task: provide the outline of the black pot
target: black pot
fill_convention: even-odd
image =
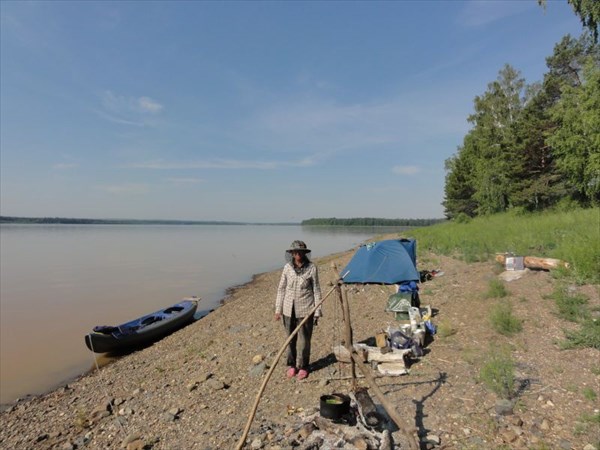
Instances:
[[[340,418],[349,412],[350,402],[350,398],[346,395],[334,393],[330,395],[324,395],[320,397],[320,416],[331,419],[338,419]]]

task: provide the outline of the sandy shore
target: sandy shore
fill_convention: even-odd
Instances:
[[[422,302],[433,306],[439,312],[433,322],[453,324],[455,333],[447,337],[436,337],[427,347],[426,355],[412,364],[409,376],[377,378],[378,385],[406,418],[426,448],[458,448],[530,448],[544,444],[551,448],[592,449],[600,440],[600,432],[582,419],[584,414],[593,414],[598,402],[588,400],[590,390],[600,395],[599,351],[587,348],[562,352],[555,346],[565,327],[552,312],[545,295],[553,290],[553,279],[545,272],[535,272],[509,284],[516,314],[523,319],[524,331],[514,338],[499,336],[491,329],[486,318],[492,302],[480,296],[498,269],[493,263],[467,264],[452,259],[430,255],[419,265],[419,269],[441,268],[446,275],[421,285]],[[18,402],[1,414],[0,447],[4,449],[110,449],[115,448],[142,449],[233,449],[242,433],[262,380],[286,336],[281,323],[273,321],[273,310],[280,270],[255,276],[250,283],[233,289],[224,305],[207,316],[150,347],[127,356],[46,395]],[[336,362],[331,350],[344,336],[338,303],[332,295],[324,304],[324,317],[314,333],[311,375],[303,381],[285,379],[283,361],[279,363],[260,403],[247,442],[251,448],[301,448],[307,436],[297,434],[306,417],[318,411],[320,395],[336,392],[349,392],[348,365]],[[511,416],[496,415],[497,399],[478,379],[478,369],[491,341],[512,344],[523,391]],[[355,341],[368,340],[394,320],[383,308],[392,288],[384,286],[349,287],[348,292]],[[337,277],[330,263],[341,269],[351,258],[352,251],[317,259],[324,295]],[[577,288],[590,297],[593,304],[600,305],[597,287],[586,286]],[[397,448],[405,448],[397,431],[391,435]]]

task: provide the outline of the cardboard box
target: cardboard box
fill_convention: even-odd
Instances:
[[[387,334],[385,333],[379,333],[375,335],[376,339],[376,346],[379,348],[383,348],[387,346]]]

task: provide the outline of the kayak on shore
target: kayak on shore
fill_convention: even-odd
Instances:
[[[93,331],[85,336],[85,343],[92,352],[99,353],[104,353],[124,351],[150,344],[177,330],[192,321],[197,308],[199,297],[189,297],[178,303],[163,309],[116,326],[95,326]]]

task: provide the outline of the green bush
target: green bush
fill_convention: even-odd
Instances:
[[[583,395],[587,400],[594,401],[597,399],[597,395],[593,388],[589,388],[591,387],[587,387],[583,389],[582,393]]]
[[[570,295],[567,290],[562,286],[558,286],[550,296],[555,301],[557,308],[559,317],[568,321],[577,322],[588,319],[590,315],[587,305],[589,299],[583,295]]]
[[[502,302],[493,307],[490,313],[490,321],[493,328],[499,333],[503,335],[509,336],[522,330],[522,324],[521,320],[514,316],[510,302]]]
[[[470,218],[467,214],[460,212],[462,213],[457,214],[455,218],[454,219],[455,222],[461,224],[469,223],[471,220],[471,216]]]
[[[443,320],[438,324],[437,329],[437,335],[441,338],[445,338],[450,336],[456,334],[457,330],[456,329],[452,324],[452,323],[446,320]]]
[[[510,399],[515,393],[515,374],[514,376],[515,364],[508,347],[491,347],[484,363],[480,370],[479,380],[490,390],[502,398]]]
[[[581,323],[581,326],[578,330],[565,332],[566,336],[566,341],[563,341],[560,345],[561,349],[584,348],[592,348],[600,350],[600,320],[588,319]]]
[[[509,293],[506,288],[503,282],[497,279],[490,280],[487,292],[485,294],[485,298],[503,298],[509,295]]]

